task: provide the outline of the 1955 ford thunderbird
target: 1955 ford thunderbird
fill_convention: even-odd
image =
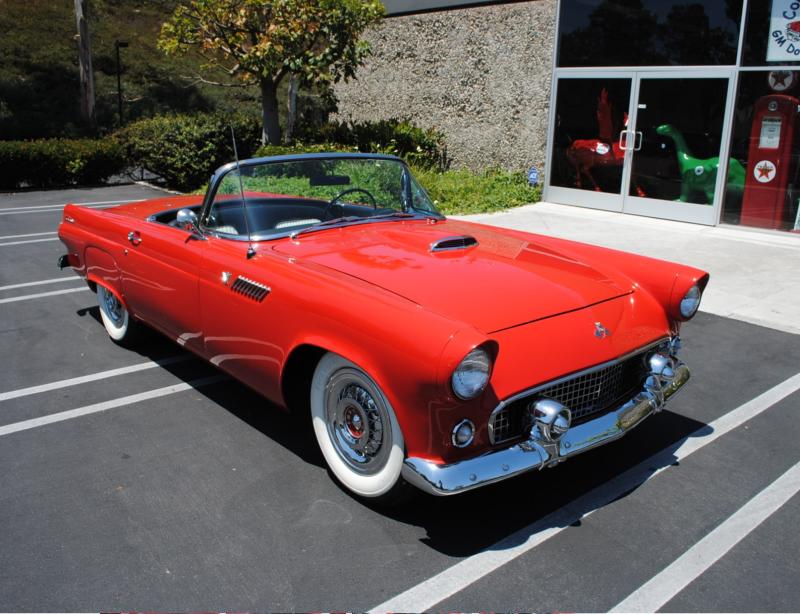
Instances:
[[[102,320],[113,341],[130,344],[142,322],[153,327],[286,409],[311,413],[313,430],[329,469],[345,488],[364,498],[391,499],[409,483],[436,495],[454,494],[558,463],[618,438],[655,412],[689,380],[689,370],[678,357],[680,323],[694,317],[709,276],[702,270],[560,239],[444,218],[401,160],[383,155],[319,154],[245,160],[223,166],[213,176],[205,196],[174,196],[99,210],[67,205],[58,234],[68,250],[58,265],[73,268],[97,293]]]

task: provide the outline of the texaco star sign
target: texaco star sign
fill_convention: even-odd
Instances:
[[[776,167],[770,160],[762,160],[755,165],[754,172],[754,176],[756,180],[762,183],[768,183],[776,176]]]

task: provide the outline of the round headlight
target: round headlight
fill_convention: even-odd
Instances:
[[[467,354],[455,370],[451,379],[453,391],[458,397],[464,400],[469,400],[474,398],[482,392],[488,383],[491,370],[491,360],[488,353],[483,348],[475,348]]]
[[[697,285],[693,285],[687,292],[682,299],[680,303],[680,312],[682,317],[688,319],[694,316],[700,304],[702,294],[699,287]]]

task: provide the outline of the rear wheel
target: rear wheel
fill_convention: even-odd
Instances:
[[[98,303],[103,324],[107,332],[112,340],[120,344],[129,344],[133,342],[136,336],[138,325],[133,320],[125,307],[113,292],[98,284],[97,289]]]
[[[391,405],[376,383],[358,366],[336,354],[328,353],[320,361],[313,376],[310,399],[313,429],[323,455],[331,471],[342,485],[354,494],[382,503],[396,503],[405,498],[408,488],[401,475],[404,458],[404,439]]]

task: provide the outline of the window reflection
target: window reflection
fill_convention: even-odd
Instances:
[[[736,58],[741,10],[741,1],[699,0],[692,2],[676,2],[672,0],[562,0],[560,17],[559,66],[712,65],[735,64]]]
[[[735,107],[731,146],[731,158],[739,161],[745,169],[744,191],[738,192],[729,177],[721,220],[726,223],[782,230],[800,230],[800,215],[797,210],[800,197],[800,142],[798,138],[800,101],[800,73],[793,70],[741,72]]]

